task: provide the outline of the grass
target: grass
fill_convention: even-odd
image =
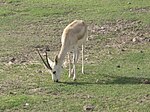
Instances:
[[[106,0],[70,0],[58,0],[60,1],[52,0],[6,0],[0,2],[0,83],[0,112],[9,112],[7,111],[16,112],[79,112],[84,111],[84,107],[88,105],[94,106],[94,109],[90,111],[99,112],[149,112],[150,108],[150,90],[149,86],[150,78],[150,57],[149,36],[150,0],[138,0],[134,1],[128,0],[112,0],[114,1]],[[64,68],[60,83],[54,83],[51,79],[49,72],[44,67],[34,49],[38,47],[42,49],[49,47],[51,51],[49,54],[50,58],[54,58],[54,55],[60,50],[60,37],[65,26],[74,19],[82,19],[86,21],[89,27],[89,40],[85,47],[85,59],[86,57],[85,70],[86,70],[84,75],[80,73],[80,60],[77,69],[77,81],[75,82],[71,79],[68,78],[68,70]],[[141,40],[134,42],[131,40],[136,37]],[[13,64],[9,64],[10,60],[14,58],[15,60]]]

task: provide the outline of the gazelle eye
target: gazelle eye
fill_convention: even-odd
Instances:
[[[56,74],[56,71],[53,71],[53,74]]]

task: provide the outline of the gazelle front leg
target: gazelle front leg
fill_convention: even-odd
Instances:
[[[79,56],[79,52],[78,47],[75,47],[73,54],[73,69],[72,70],[73,74],[72,72],[73,76],[73,79],[75,82],[76,78],[76,64],[78,60]]]
[[[71,54],[69,51],[68,55],[69,67],[69,77],[70,79],[73,74],[71,72],[71,56],[70,58]]]

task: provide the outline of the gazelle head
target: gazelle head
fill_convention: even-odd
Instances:
[[[47,68],[48,68],[52,76],[52,80],[55,82],[59,82],[60,78],[61,70],[62,67],[59,65],[58,64],[58,56],[55,57],[55,61],[54,62],[47,57],[47,52],[45,52],[46,58],[46,62],[40,53],[38,49],[37,50],[37,51],[44,64],[46,67]]]

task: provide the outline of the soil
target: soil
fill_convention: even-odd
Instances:
[[[132,8],[131,7],[130,12],[139,13],[149,13],[150,11],[150,6],[146,6],[148,7],[136,8]]]
[[[95,55],[95,57],[94,57],[95,52],[102,50],[109,47],[114,48],[121,49],[121,51],[124,51],[123,46],[134,44],[142,43],[149,43],[150,41],[150,26],[144,26],[142,22],[138,20],[118,20],[114,21],[109,21],[105,23],[101,24],[97,24],[93,23],[89,24],[88,31],[89,29],[89,41],[86,43],[85,48],[85,59],[87,63],[94,63],[91,59],[91,56],[93,56],[92,58],[97,58],[99,57]],[[61,25],[56,29],[57,28],[50,25],[57,21],[51,20],[52,21],[47,20],[41,21],[39,19],[39,21],[26,24],[27,25],[20,26],[18,31],[12,31],[14,30],[8,31],[3,33],[4,36],[10,36],[14,37],[30,39],[35,40],[39,43],[32,45],[31,44],[31,43],[23,48],[23,51],[21,51],[16,54],[10,56],[2,57],[0,59],[1,62],[22,64],[29,63],[40,59],[36,51],[37,47],[41,52],[47,51],[49,56],[49,57],[53,57],[50,59],[53,59],[60,49],[61,46],[60,39],[63,29],[66,23],[60,23]],[[108,51],[108,55],[112,53]],[[145,8],[146,11],[150,8]],[[14,62],[10,60],[15,59]],[[102,35],[102,40],[101,38]]]

